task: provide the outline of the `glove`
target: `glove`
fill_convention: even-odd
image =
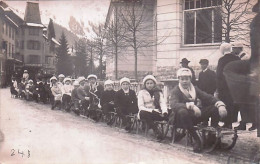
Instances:
[[[187,109],[193,109],[194,103],[195,102],[187,102],[186,105]]]
[[[160,113],[159,109],[153,109],[152,112],[155,112]]]
[[[223,118],[225,118],[227,115],[227,111],[225,106],[220,106],[218,109],[220,117]]]
[[[194,113],[196,117],[200,117],[201,115],[201,110],[195,105],[194,104],[193,109]]]
[[[98,104],[98,108],[101,108],[101,106],[102,105]]]
[[[89,97],[85,97],[85,100],[90,100],[90,98]]]

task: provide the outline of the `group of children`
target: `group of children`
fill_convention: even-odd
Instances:
[[[192,74],[190,70],[186,68],[182,68],[177,71],[177,76],[179,80],[179,85],[176,86],[171,93],[170,105],[171,103],[171,111],[167,107],[166,102],[161,89],[157,87],[157,79],[152,75],[148,75],[143,78],[143,89],[140,90],[137,95],[135,91],[130,88],[130,79],[125,77],[120,80],[120,90],[115,91],[113,87],[114,83],[111,79],[104,82],[104,86],[98,83],[96,75],[89,75],[86,80],[84,76],[80,77],[73,82],[72,79],[61,74],[57,77],[50,77],[50,82],[41,81],[39,77],[34,85],[32,80],[28,80],[28,84],[25,85],[24,95],[26,99],[33,98],[40,98],[40,100],[46,99],[48,97],[52,100],[52,109],[58,108],[59,109],[63,108],[67,111],[73,110],[77,114],[79,115],[81,111],[86,112],[97,107],[101,109],[103,114],[107,114],[114,111],[122,120],[125,130],[131,131],[132,124],[129,115],[136,115],[138,119],[143,120],[147,123],[149,129],[153,129],[157,139],[162,139],[163,137],[156,124],[155,121],[174,120],[178,127],[187,129],[195,140],[194,149],[195,153],[201,151],[201,144],[198,136],[195,131],[194,127],[197,123],[205,121],[210,117],[212,118],[211,126],[218,126],[218,121],[226,116],[227,112],[225,108],[225,104],[213,96],[202,91],[191,83]],[[43,95],[43,91],[47,92],[45,88],[48,84],[51,96]],[[198,101],[204,102],[208,106],[199,106]],[[16,90],[16,85],[15,80],[11,89],[11,93],[13,86],[18,93],[20,92]],[[99,119],[96,117],[91,117],[95,120]],[[107,123],[111,125],[111,120]]]

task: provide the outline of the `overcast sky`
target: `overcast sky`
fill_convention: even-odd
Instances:
[[[69,0],[63,1],[65,0],[59,0],[51,1],[41,0],[40,2],[39,0],[42,23],[44,24],[48,24],[49,20],[49,18],[51,18],[56,22],[68,28],[68,24],[70,16],[74,16],[78,21],[82,21],[87,25],[89,21],[96,22],[96,23],[105,21],[106,16],[109,6],[110,0],[80,0],[82,1]],[[7,3],[10,7],[18,11],[20,16],[24,19],[24,14],[26,5],[26,1],[14,1],[8,0]]]

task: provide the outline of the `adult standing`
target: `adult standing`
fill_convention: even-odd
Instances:
[[[214,94],[216,90],[216,73],[208,68],[209,62],[207,59],[201,59],[199,63],[200,63],[202,71],[199,74],[199,76],[197,84],[198,88],[199,88],[203,91],[209,94],[214,95]]]
[[[193,85],[196,85],[196,79],[194,70],[190,67],[187,65],[191,62],[186,58],[183,58],[181,62],[180,61],[182,68],[187,68],[191,71],[192,75],[191,81]]]
[[[232,45],[229,43],[222,43],[220,47],[220,51],[222,55],[225,55],[219,59],[218,62],[216,74],[217,76],[217,88],[218,98],[226,104],[226,108],[228,112],[228,114],[225,120],[224,119],[224,123],[223,127],[228,128],[232,128],[232,123],[237,121],[236,120],[237,114],[234,114],[234,105],[232,97],[230,93],[230,91],[227,85],[226,79],[223,73],[225,65],[226,66],[229,62],[240,60],[240,58],[232,53]]]

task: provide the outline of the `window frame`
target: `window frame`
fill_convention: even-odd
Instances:
[[[182,7],[183,10],[182,13],[182,47],[192,47],[209,46],[216,46],[220,45],[222,41],[218,42],[216,42],[214,41],[215,37],[215,31],[214,27],[215,23],[214,17],[215,13],[214,9],[223,7],[221,6],[223,5],[212,6],[208,7],[204,7],[196,8],[196,0],[194,0],[194,8],[192,9],[185,9],[185,0],[183,0]],[[197,28],[196,24],[197,12],[195,11],[204,10],[206,9],[212,9],[211,12],[212,12],[211,17],[212,23],[211,28],[212,26],[211,39],[211,43],[195,43],[197,42],[196,38]],[[190,44],[186,44],[185,41],[185,12],[189,12],[190,11],[194,11],[194,43]],[[215,0],[212,0],[211,3],[212,5],[212,2]]]

